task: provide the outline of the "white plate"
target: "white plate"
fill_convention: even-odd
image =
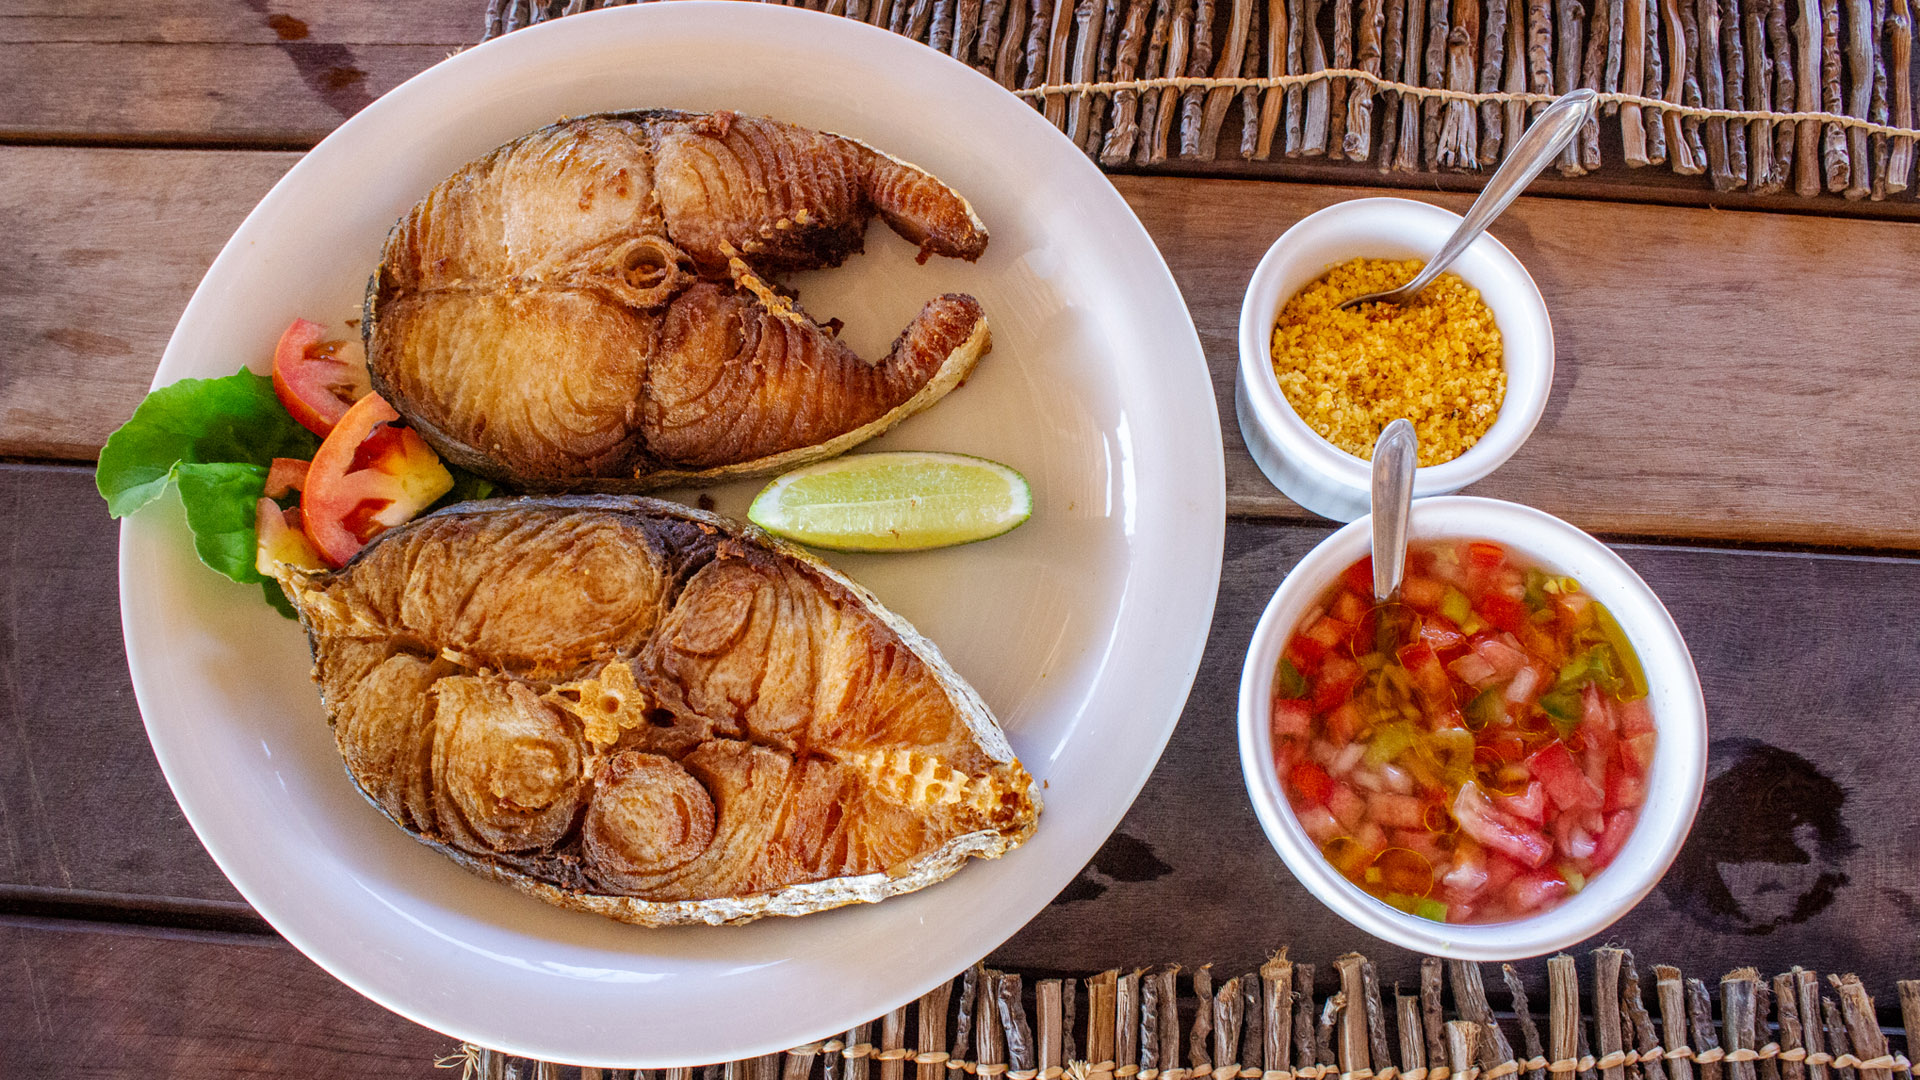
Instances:
[[[735,1059],[826,1037],[919,995],[991,951],[1041,909],[1099,847],[1146,780],[1177,719],[1201,657],[1221,566],[1224,491],[1219,422],[1199,341],[1170,274],[1137,219],[1091,163],[1029,107],[970,69],[888,32],[803,9],[696,0],[628,7],[561,19],[459,54],[369,105],[292,169],[239,228],[186,308],[154,383],[263,368],[280,331],[297,315],[343,324],[352,315],[390,224],[458,165],[559,116],[635,107],[735,108],[851,135],[928,168],[969,197],[993,236],[977,266],[939,259],[915,267],[912,246],[876,226],[863,257],[796,281],[816,318],[843,317],[855,349],[880,352],[925,299],[948,289],[974,292],[990,315],[995,347],[965,387],[870,448],[952,450],[1004,460],[1031,479],[1037,507],[1030,523],[1000,540],[940,552],[833,559],[934,640],[999,714],[1022,761],[1047,785],[1039,832],[1010,857],[969,866],[947,882],[885,903],[737,927],[648,930],[550,907],[473,876],[401,833],[351,787],[323,720],[299,630],[195,562],[177,506],[135,514],[122,525],[121,600],[132,678],[156,754],[190,823],[241,894],[299,949],[356,990],[423,1025],[517,1054],[575,1063],[655,1067]],[[716,490],[722,511],[742,512],[755,485]]]

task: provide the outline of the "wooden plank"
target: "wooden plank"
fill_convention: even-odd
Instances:
[[[0,70],[10,74],[0,89],[0,139],[127,141],[236,145],[309,146],[385,91],[480,38],[485,5],[459,0],[395,6],[368,0],[346,2],[238,0],[122,5],[96,0],[69,5],[50,0],[29,0],[0,14]]]
[[[329,976],[278,937],[199,933],[36,919],[0,918],[0,1056],[10,1076],[78,1076],[148,1080],[254,1076],[437,1076],[433,1061],[458,1050],[456,1041],[388,1012]]]
[[[0,147],[0,234],[8,238],[9,254],[0,275],[0,455],[89,460],[145,392],[175,323],[201,277],[250,208],[300,156],[292,153],[264,153]]]
[[[1885,433],[1920,430],[1920,369],[1886,359],[1909,354],[1920,327],[1904,268],[1920,257],[1920,227],[1893,223],[1525,198],[1490,230],[1514,251],[1541,287],[1555,328],[1557,368],[1547,413],[1527,444],[1501,470],[1469,492],[1527,502],[1593,530],[1622,534],[1902,548],[1920,547],[1920,445]],[[1280,518],[1305,516],[1266,482],[1243,449],[1232,404],[1239,308],[1247,279],[1267,246],[1300,216],[1373,191],[1215,180],[1119,177],[1114,181],[1159,243],[1185,295],[1213,371],[1226,444],[1229,513]],[[1420,199],[1464,211],[1466,196],[1416,195]]]
[[[1528,198],[1520,201],[1494,229],[1539,280],[1555,322],[1559,359],[1554,394],[1540,428],[1515,458],[1474,492],[1527,501],[1595,530],[1624,534],[1920,549],[1920,445],[1881,434],[1920,429],[1920,370],[1882,358],[1905,355],[1920,329],[1903,270],[1920,259],[1920,225]],[[0,192],[0,229],[17,240],[15,264],[0,273],[0,338],[10,350],[0,384],[0,455],[88,460],[139,400],[179,310],[224,238],[295,155],[275,153],[0,147],[0,170],[16,180]],[[1308,515],[1273,491],[1243,451],[1232,409],[1238,308],[1247,277],[1268,243],[1300,216],[1366,190],[1180,178],[1117,177],[1116,184],[1154,235],[1185,294],[1212,368],[1228,454],[1229,511],[1246,516],[1303,519]],[[1423,195],[1459,210],[1463,196]]]
[[[1920,560],[1623,544],[1617,549],[1662,597],[1682,630],[1702,679],[1712,731],[1706,803],[1683,853],[1661,884],[1622,920],[1571,953],[1609,942],[1633,948],[1643,971],[1660,962],[1708,974],[1747,966],[1855,971],[1881,994],[1914,972],[1912,953],[1884,946],[1920,934],[1920,905],[1910,869],[1915,852],[1908,779],[1920,765],[1920,744],[1891,736],[1920,726]],[[1244,790],[1236,743],[1236,705],[1243,652],[1266,602],[1288,570],[1329,531],[1322,527],[1235,521],[1228,524],[1221,589],[1205,654],[1183,715],[1151,779],[1108,843],[1058,899],[989,959],[997,967],[1073,972],[1152,963],[1213,964],[1219,973],[1255,970],[1279,945],[1292,945],[1292,958],[1324,964],[1353,949],[1377,961],[1381,985],[1417,985],[1418,959],[1359,932],[1313,898],[1287,871],[1256,822]],[[1541,978],[1539,962],[1518,965],[1531,981]]]
[[[1875,988],[1912,974],[1910,958],[1881,946],[1920,933],[1920,906],[1907,882],[1914,851],[1907,797],[1920,746],[1887,735],[1920,727],[1920,560],[1630,545],[1618,548],[1674,611],[1703,679],[1714,736],[1708,806],[1674,874],[1606,937],[1634,948],[1644,964],[1674,961],[1692,970],[1783,969],[1857,970]],[[183,823],[145,743],[117,641],[112,530],[81,468],[0,465],[0,610],[9,611],[0,658],[0,910],[141,909],[196,926],[231,913],[234,896]],[[1154,775],[1116,834],[1060,898],[993,957],[1007,969],[1088,972],[1147,963],[1217,961],[1220,971],[1249,971],[1280,943],[1319,963],[1354,948],[1379,961],[1383,984],[1414,976],[1413,958],[1362,936],[1310,897],[1273,855],[1247,805],[1237,760],[1234,713],[1241,653],[1264,604],[1287,570],[1330,530],[1323,526],[1230,521],[1221,592],[1202,664],[1183,717]],[[1742,792],[1777,793],[1777,802],[1749,808]]]
[[[91,470],[73,467],[0,466],[0,610],[8,614],[0,629],[0,841],[0,886],[33,890],[10,898],[48,904],[103,901],[73,893],[138,894],[211,902],[230,913],[248,910],[189,829],[152,757],[132,691],[119,629],[116,562],[117,532],[92,488]]]

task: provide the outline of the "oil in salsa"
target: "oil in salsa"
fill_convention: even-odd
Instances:
[[[1275,767],[1299,821],[1330,863],[1357,886],[1394,907],[1438,922],[1487,923],[1523,918],[1553,907],[1584,888],[1620,851],[1639,816],[1656,739],[1645,674],[1632,645],[1610,613],[1574,580],[1526,563],[1495,542],[1462,540],[1411,544],[1399,604],[1374,604],[1370,556],[1352,565],[1289,639],[1276,669],[1272,722]]]

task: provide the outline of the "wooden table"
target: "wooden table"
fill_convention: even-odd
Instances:
[[[144,5],[26,0],[0,17],[0,404],[0,1061],[16,1076],[426,1075],[452,1041],[392,1016],[331,979],[280,939],[238,898],[188,830],[149,752],[130,688],[117,622],[114,528],[91,487],[90,460],[141,395],[191,288],[246,211],[314,140],[385,90],[478,35],[480,3],[459,0],[412,5],[165,0]],[[1608,537],[1666,600],[1695,652],[1714,726],[1712,780],[1694,836],[1662,886],[1607,936],[1707,973],[1748,964],[1858,970],[1885,1001],[1895,978],[1920,972],[1920,823],[1910,795],[1920,750],[1920,373],[1913,269],[1920,261],[1912,204],[1869,208],[1827,199],[1796,214],[1685,207],[1667,181],[1579,187],[1581,198],[1526,198],[1494,229],[1536,275],[1555,318],[1559,365],[1548,413],[1530,443],[1477,492],[1529,502]],[[1251,464],[1232,421],[1233,334],[1241,287],[1266,242],[1301,215],[1358,191],[1269,179],[1127,175],[1114,180],[1161,246],[1189,303],[1215,377],[1228,455],[1227,553],[1212,637],[1179,729],[1137,805],[1075,883],[991,959],[1016,970],[1082,973],[1120,964],[1211,960],[1225,973],[1249,969],[1280,943],[1320,961],[1357,946],[1376,958],[1387,981],[1408,976],[1411,957],[1356,933],[1304,894],[1270,853],[1241,790],[1232,732],[1239,659],[1261,606],[1287,568],[1330,529],[1273,492]],[[1426,195],[1459,209],[1464,195]]]

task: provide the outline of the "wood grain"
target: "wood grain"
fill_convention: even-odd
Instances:
[[[25,0],[0,13],[0,71],[9,72],[0,92],[0,137],[16,140],[308,146],[387,90],[480,38],[484,5],[462,0],[396,5],[362,1],[329,4],[314,0],[173,0],[136,6],[96,0],[64,5],[54,0]]]
[[[1776,972],[1797,963],[1821,970],[1856,970],[1876,989],[1914,973],[1915,957],[1884,945],[1920,933],[1920,831],[1912,830],[1907,795],[1920,747],[1886,736],[1920,724],[1920,560],[1628,545],[1618,548],[1674,612],[1702,678],[1714,735],[1708,807],[1669,879],[1606,936],[1632,946],[1645,964],[1672,961],[1708,975],[1751,964]],[[0,649],[0,853],[0,912],[86,906],[107,891],[121,908],[172,906],[172,919],[229,912],[234,896],[182,820],[145,743],[117,639],[113,529],[80,467],[0,465],[0,609],[9,613]],[[1234,737],[1239,662],[1265,600],[1296,561],[1331,530],[1323,526],[1230,521],[1220,595],[1199,675],[1161,763],[1117,833],[1054,903],[994,955],[994,964],[1020,970],[1088,972],[1147,963],[1218,961],[1220,972],[1250,971],[1281,943],[1322,964],[1353,948],[1376,960],[1383,985],[1414,976],[1414,957],[1361,935],[1311,898],[1285,870],[1256,825],[1243,788]],[[1780,793],[1764,815],[1739,812],[1743,787]],[[1829,874],[1828,901],[1798,916],[1793,902]],[[1802,773],[1768,773],[1785,755],[1801,760]],[[1748,931],[1777,918],[1767,934]]]
[[[1885,433],[1920,430],[1920,370],[1886,358],[1909,355],[1920,326],[1903,268],[1920,256],[1920,228],[1903,224],[1530,198],[1519,200],[1490,231],[1514,251],[1542,289],[1556,331],[1556,377],[1546,414],[1529,441],[1500,471],[1468,492],[1524,501],[1594,530],[1622,534],[1904,548],[1920,547],[1920,447]],[[1114,181],[1158,242],[1185,296],[1213,371],[1226,445],[1229,513],[1278,518],[1305,516],[1266,482],[1243,449],[1231,404],[1239,306],[1247,279],[1269,243],[1302,215],[1369,191],[1218,180],[1118,177]],[[1412,196],[1462,211],[1466,196]]]
[[[0,234],[7,238],[8,257],[0,261],[0,455],[90,460],[144,393],[180,313],[213,259],[252,206],[298,158],[299,154],[105,149],[0,147]]]
[[[208,902],[245,912],[243,903],[190,831],[153,759],[134,698],[120,634],[116,567],[117,533],[93,487],[91,469],[71,467],[0,466],[0,636],[0,841],[0,888],[32,890],[23,897],[45,902],[103,903],[99,894],[146,895]]]
[[[389,1013],[328,975],[279,938],[101,926],[87,923],[0,917],[0,1057],[9,1076],[203,1080],[233,1077],[435,1077],[434,1059],[456,1051],[458,1042]]]
[[[1882,434],[1920,429],[1920,369],[1885,358],[1906,355],[1920,330],[1904,269],[1920,261],[1920,225],[1530,198],[1521,200],[1492,230],[1526,263],[1546,295],[1556,328],[1558,371],[1546,418],[1517,456],[1474,492],[1529,502],[1591,529],[1619,534],[1920,549],[1920,445]],[[0,190],[0,228],[16,239],[17,258],[0,272],[0,338],[9,344],[0,377],[0,455],[87,460],[142,396],[174,319],[224,238],[295,155],[276,153],[0,147],[0,165],[16,182]],[[1119,177],[1114,180],[1154,236],[1184,292],[1212,369],[1228,453],[1229,511],[1244,516],[1302,519],[1308,516],[1269,487],[1243,450],[1231,405],[1238,307],[1246,279],[1268,243],[1301,216],[1363,190],[1166,177]],[[1427,194],[1424,199],[1463,209],[1465,197]]]

